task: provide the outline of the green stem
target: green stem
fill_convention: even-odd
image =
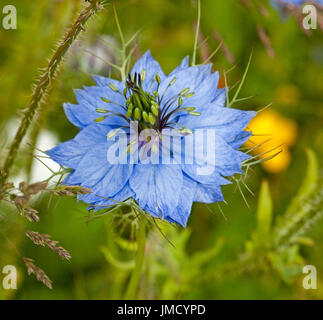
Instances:
[[[81,12],[75,23],[74,23],[50,60],[48,66],[40,78],[34,89],[29,105],[26,110],[13,142],[12,143],[2,171],[0,177],[0,186],[6,182],[22,141],[34,117],[40,106],[44,101],[50,85],[55,76],[57,70],[61,63],[64,56],[81,31],[84,31],[84,26],[88,20],[90,18],[101,9],[101,4],[102,0],[92,0],[90,4]]]
[[[126,67],[127,59],[126,55],[127,55],[126,49],[127,51],[127,46],[122,30],[119,20],[115,4],[114,0],[112,3],[113,4],[113,8],[115,20],[119,34],[121,43],[121,47],[120,54],[121,52],[122,65],[120,69],[121,76],[123,83],[126,79]]]
[[[146,222],[145,218],[143,219],[142,219],[139,231],[138,238],[138,249],[135,263],[135,267],[130,280],[124,299],[127,300],[132,300],[136,298],[136,295],[139,284],[140,278],[142,271],[144,260],[145,251],[146,243]]]
[[[201,5],[200,0],[198,0],[198,17],[197,21],[196,32],[194,46],[192,61],[192,66],[196,66],[196,58],[197,52],[198,40],[200,27],[201,11]]]

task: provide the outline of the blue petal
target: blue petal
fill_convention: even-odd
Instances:
[[[118,201],[123,202],[130,198],[134,198],[134,193],[129,186],[128,182],[119,192],[112,197],[104,199],[101,198],[103,197],[96,196],[94,201],[90,201],[92,205],[87,209],[94,209],[94,211],[97,211],[110,206],[116,205]],[[81,196],[77,199],[84,201],[82,196]]]
[[[105,167],[105,171],[101,166],[100,174],[93,175],[89,178],[84,178],[82,182],[82,186],[87,187],[92,189],[93,193],[84,195],[82,197],[82,201],[87,203],[91,203],[95,201],[99,198],[106,200],[105,198],[110,198],[116,200],[116,196],[124,187],[127,183],[132,172],[132,166],[126,165],[111,165],[107,163]]]
[[[251,158],[252,156],[243,152],[239,151],[238,150],[238,154],[241,162],[245,161],[246,160]]]
[[[161,80],[165,80],[165,75],[160,65],[152,56],[150,51],[147,51],[136,63],[133,68],[131,72],[131,74],[137,73],[138,74],[142,74],[143,69],[144,70],[146,71],[146,76],[143,82],[143,89],[147,91],[151,88],[156,91],[157,83],[156,83],[151,87],[151,85],[156,74],[158,73],[159,76]]]
[[[220,102],[219,95],[223,90],[217,89],[219,80],[219,74],[220,73],[216,72],[204,78],[200,85],[194,89],[194,96],[190,98],[183,101],[183,107],[196,107],[196,111],[201,112],[204,105],[213,102],[220,106],[224,106],[225,100]],[[219,100],[216,102],[214,101]]]
[[[197,183],[191,179],[186,176],[183,176],[183,181],[181,190],[181,194],[179,199],[178,204],[173,212],[165,217],[166,220],[177,223],[185,227],[186,227],[188,219],[190,215],[196,191],[196,189]]]
[[[170,76],[168,77],[173,76],[178,72],[184,69],[187,69],[189,66],[189,56],[186,56],[182,61],[179,66],[172,71],[169,75]]]
[[[252,132],[250,131],[242,131],[236,136],[235,136],[233,140],[228,143],[235,149],[237,149],[242,145],[252,136]]]
[[[226,99],[226,93],[225,89],[217,89],[218,85],[219,78],[219,74],[220,73],[216,72],[204,78],[204,80],[193,90],[194,94],[192,97],[186,98],[183,99],[182,108],[189,107],[194,107],[196,112],[203,114],[206,106],[210,105],[218,107],[224,107]],[[175,121],[181,123],[182,119],[191,118],[195,118],[190,115],[184,111],[182,112],[176,112],[171,119],[172,120],[179,116],[179,120]],[[176,99],[171,110],[179,105]],[[196,118],[191,120],[198,123],[200,116]]]
[[[220,186],[212,185],[197,184],[196,191],[194,198],[194,201],[198,202],[207,203],[213,203],[217,202],[222,201],[224,200],[221,188]]]
[[[101,98],[103,97],[108,99],[116,103],[121,105],[125,105],[125,99],[119,94],[115,92],[109,87],[85,87],[85,90],[74,90],[79,105],[68,104],[64,104],[64,109],[67,116],[70,121],[79,128],[83,128],[93,123],[96,118],[102,117],[102,114],[96,111],[97,108],[101,108],[115,112],[123,114],[125,113],[125,110],[116,104],[108,103],[103,102]],[[117,126],[125,125],[126,121],[120,117],[114,116],[109,116],[101,123]]]
[[[211,101],[212,105],[216,106],[217,107],[225,107],[226,101],[227,91],[226,93],[226,88],[221,88],[223,89],[218,89],[215,95],[213,100]]]
[[[93,124],[95,119],[100,117],[103,115],[95,110],[98,108],[101,108],[113,111],[116,107],[115,106],[112,108],[102,101],[100,102],[93,97],[87,96],[93,101],[89,102],[80,96],[84,94],[84,91],[77,91],[77,96],[80,103],[79,105],[75,105],[68,103],[63,105],[65,113],[70,122],[76,126],[81,129],[89,125]],[[118,126],[125,124],[125,120],[115,116],[111,117],[107,117],[102,123],[109,125],[113,125]]]
[[[69,103],[64,103],[63,106],[65,113],[66,116],[71,123],[80,129],[81,129],[85,127],[91,122],[93,124],[95,117],[94,119],[92,115],[92,118],[90,122],[88,116],[89,112],[86,108],[83,108],[82,106]],[[89,113],[93,114],[93,111]]]
[[[206,175],[199,175],[197,171],[198,166],[194,165],[190,165],[186,164],[187,165],[183,165],[183,172],[189,176],[191,178],[200,183],[205,184],[226,185],[232,183],[223,177],[222,177],[218,170],[219,169],[214,168],[214,170],[212,174]]]
[[[123,91],[125,87],[125,84],[122,82],[114,79],[108,78],[102,76],[96,75],[94,75],[93,78],[98,87],[109,87],[109,84],[111,84],[115,86],[120,92],[124,92]]]
[[[61,165],[69,168],[76,169],[84,155],[92,148],[97,145],[104,146],[107,144],[106,133],[110,131],[109,127],[104,126],[97,124],[92,124],[81,131],[76,137],[57,146],[46,152],[52,159]]]
[[[204,80],[213,78],[215,80],[216,76],[211,76],[211,65],[205,65],[203,66],[191,67],[177,71],[167,77],[161,84],[158,91],[160,96],[163,97],[163,103],[161,107],[164,107],[167,102],[174,97],[184,90],[188,89],[196,94],[201,90],[203,90],[202,84]],[[187,99],[188,104],[192,98],[183,98],[183,107],[185,104]],[[175,102],[170,110],[177,107],[177,99]],[[172,85],[169,84],[175,79],[176,79],[175,83]]]
[[[179,119],[179,123],[193,130],[195,129],[208,127],[216,129],[216,134],[221,136],[225,141],[229,142],[233,141],[240,132],[247,127],[250,121],[257,113],[253,111],[243,111],[235,109],[229,108],[223,108],[210,104],[205,106],[201,112],[201,115],[196,117],[190,116],[182,117]]]
[[[195,111],[201,114],[198,118],[190,119],[193,117],[186,112],[181,112],[179,119],[176,121],[181,124],[187,122],[185,121],[191,120],[191,122],[198,123],[198,120],[204,117],[208,117],[206,113],[210,113],[210,108],[218,107],[219,108],[224,108],[226,104],[226,89],[214,89],[217,85],[218,73],[215,73],[214,75],[213,84],[211,80],[208,84],[212,84],[209,88],[209,93],[198,92],[198,94],[189,99],[186,99],[184,103],[183,102],[183,107],[190,107],[194,106],[196,109]]]
[[[106,144],[97,144],[99,145],[94,145],[83,155],[74,171],[64,180],[64,184],[71,185],[81,185],[87,187],[92,187],[106,174],[108,165],[107,161],[106,150],[107,149]]]
[[[107,157],[108,143],[104,144],[93,145],[92,148],[85,153],[74,172],[69,175],[64,181],[64,184],[71,185],[80,185],[92,189],[93,193],[84,195],[81,198],[83,202],[92,203],[99,200],[104,198],[101,197],[112,197],[119,192],[126,184],[132,172],[132,165],[117,165],[108,163]]]
[[[239,152],[235,150],[220,137],[216,136],[215,149],[216,154],[215,161],[215,166],[219,171],[221,175],[226,176],[231,176],[237,173],[242,173],[241,168],[241,164]]]
[[[185,157],[188,159],[182,166],[184,172],[194,179],[203,183],[216,183],[215,179],[222,183],[223,181],[219,177],[219,175],[226,176],[231,176],[237,173],[242,173],[239,152],[232,148],[221,136],[215,135],[214,140],[211,135],[209,140],[204,134],[204,141],[199,142],[203,144],[203,148],[196,149],[196,145],[197,141],[195,141],[195,147],[193,151],[193,155],[189,155],[187,149]],[[210,172],[209,174],[203,174],[198,172],[199,169],[204,167],[208,167]],[[193,160],[192,164],[187,164],[188,162]],[[193,138],[198,139],[198,135]],[[207,182],[210,178],[212,182]],[[208,163],[206,160],[208,157]]]
[[[149,165],[139,164],[135,166],[132,176],[130,178],[130,187],[136,194],[135,199],[141,208],[147,208],[147,212],[154,214],[159,217],[164,217],[171,213],[177,205],[179,201],[183,180],[182,172],[180,166],[176,165]]]
[[[88,97],[84,98],[87,99],[91,102],[91,104],[97,108],[102,108],[116,112],[120,113],[125,114],[125,110],[120,106],[125,106],[126,100],[124,96],[119,93],[114,91],[109,87],[98,87],[93,86],[89,87],[84,87],[84,91],[86,92]],[[105,98],[113,103],[108,103],[104,102],[101,98]]]

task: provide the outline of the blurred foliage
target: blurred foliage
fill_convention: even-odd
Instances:
[[[249,171],[246,182],[255,195],[245,194],[250,210],[245,205],[234,185],[223,188],[227,204],[213,205],[195,204],[187,230],[163,224],[150,228],[145,251],[144,271],[139,286],[138,298],[193,299],[323,299],[323,262],[321,253],[323,248],[322,220],[317,219],[322,211],[323,99],[323,48],[322,33],[315,29],[310,36],[301,30],[294,17],[284,15],[268,4],[265,18],[253,7],[248,9],[238,0],[202,0],[201,40],[208,37],[208,44],[200,47],[199,58],[203,58],[217,47],[221,38],[224,44],[212,60],[215,70],[222,72],[236,66],[227,76],[228,85],[233,86],[244,72],[252,49],[254,53],[249,71],[241,92],[241,97],[256,96],[252,99],[236,102],[235,107],[260,110],[272,102],[271,106],[264,112],[271,112],[270,118],[258,119],[257,126],[263,129],[269,120],[270,134],[288,146],[288,163],[284,163],[284,149],[278,164],[279,170],[264,170],[259,166]],[[71,199],[45,194],[32,200],[41,216],[37,225],[21,219],[15,210],[4,203],[0,204],[0,213],[6,213],[6,221],[0,220],[0,228],[24,256],[32,257],[53,281],[53,290],[48,289],[31,277],[26,276],[24,265],[13,248],[0,233],[0,267],[10,264],[19,266],[18,291],[0,290],[0,299],[122,299],[134,265],[136,243],[132,237],[116,236],[116,226],[108,214],[86,224],[86,206]],[[12,1],[17,8],[18,18],[18,30],[6,31],[0,28],[0,152],[2,160],[21,111],[28,103],[33,82],[37,78],[65,28],[77,15],[83,4],[81,0],[25,1]],[[98,38],[118,46],[119,40],[110,4],[102,13],[92,22],[70,53],[48,96],[47,102],[34,125],[20,152],[14,174],[28,179],[32,160],[28,141],[35,145],[45,129],[62,142],[74,136],[78,130],[67,121],[62,108],[63,101],[75,102],[73,89],[93,84],[90,73],[108,74],[114,71],[93,59],[93,53],[113,63],[119,60],[118,54]],[[196,12],[195,0],[118,0],[117,4],[120,20],[127,40],[142,27],[134,53],[136,59],[149,48],[167,73],[185,56],[192,53]],[[29,229],[49,234],[73,255],[71,261],[61,261],[50,249],[35,245],[22,234]],[[315,265],[318,271],[318,290],[304,290],[302,286],[302,267],[306,264]],[[260,25],[266,31],[275,54],[270,58],[257,30]],[[0,0],[0,8],[7,4],[7,0]],[[308,160],[306,165],[305,148]]]

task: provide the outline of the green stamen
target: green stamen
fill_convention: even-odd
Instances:
[[[106,117],[104,116],[102,117],[96,118],[94,121],[98,123],[104,121]]]
[[[112,90],[116,92],[119,92],[119,90],[111,83],[110,82],[108,86],[110,87],[111,91]]]
[[[101,97],[101,100],[106,103],[111,103],[111,101],[103,97]]]
[[[137,107],[134,111],[134,119],[140,121],[142,117],[142,114],[140,109],[138,108]]]
[[[175,78],[177,77],[174,77],[169,84],[170,86],[174,85],[177,79]]]
[[[197,109],[194,107],[185,107],[184,110],[186,110],[190,112],[194,111]]]
[[[179,97],[178,102],[179,107],[181,107],[183,103],[183,101],[182,97]]]
[[[143,69],[141,75],[141,80],[144,81],[146,77],[146,71],[147,70]]]
[[[161,130],[166,127],[170,127],[169,122],[173,114],[177,112],[186,112],[191,115],[199,117],[200,113],[195,111],[197,109],[193,107],[186,107],[182,108],[184,98],[188,98],[193,96],[195,92],[190,92],[190,88],[186,88],[171,98],[164,104],[163,100],[166,95],[167,90],[178,81],[175,76],[169,83],[162,95],[158,92],[161,79],[158,73],[155,74],[153,81],[158,83],[158,89],[157,89],[151,93],[144,90],[141,83],[146,79],[146,70],[142,70],[140,74],[137,73],[129,75],[126,82],[126,86],[125,95],[126,101],[124,109],[126,110],[126,114],[124,118],[128,121],[134,120],[139,122],[139,130],[150,128],[155,129],[160,134]],[[178,124],[181,128],[177,130],[182,134],[187,135],[193,132],[189,129]],[[175,105],[178,98],[178,103],[177,108]]]
[[[193,96],[194,96],[195,93],[193,92],[189,93],[184,95],[185,98],[189,98]]]
[[[156,120],[155,116],[151,113],[150,112],[148,116],[150,124],[153,125],[155,124]]]
[[[98,108],[97,107],[96,112],[101,113],[108,113],[108,111],[102,108]]]
[[[154,82],[155,80],[159,85],[161,82],[161,81],[160,77],[158,73],[157,72],[154,78]]]
[[[145,122],[149,122],[149,118],[147,112],[145,111],[143,111],[142,116]]]
[[[151,110],[153,114],[153,115],[157,117],[159,113],[159,111],[154,105],[153,107],[152,105]]]
[[[180,94],[181,96],[186,95],[189,91],[191,89],[187,88],[183,90]]]

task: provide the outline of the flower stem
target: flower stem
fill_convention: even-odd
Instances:
[[[120,52],[121,54],[122,64],[120,68],[120,70],[122,82],[125,82],[126,78],[126,74],[127,54],[127,45],[125,41],[125,38],[123,34],[121,26],[119,20],[116,8],[115,2],[114,0],[112,1],[115,20],[119,34],[121,43],[121,48]]]
[[[59,45],[56,51],[50,60],[48,66],[38,81],[32,94],[31,100],[26,110],[13,142],[10,147],[10,149],[0,176],[0,185],[5,183],[9,175],[10,170],[13,164],[24,136],[25,136],[30,125],[35,116],[36,112],[44,101],[46,94],[51,83],[54,78],[58,68],[60,65],[64,56],[81,31],[84,31],[84,26],[88,20],[90,18],[101,9],[102,0],[92,0],[90,4],[82,11],[76,21],[69,30]]]
[[[201,13],[201,5],[200,0],[198,0],[198,16],[196,30],[195,40],[194,45],[192,61],[192,66],[196,66],[196,60],[197,52],[198,40],[200,27]]]
[[[139,231],[138,238],[138,249],[135,263],[135,267],[134,269],[128,286],[126,292],[124,299],[127,300],[132,300],[136,298],[136,295],[139,284],[140,278],[142,271],[144,260],[145,251],[146,243],[146,218],[142,219]]]

